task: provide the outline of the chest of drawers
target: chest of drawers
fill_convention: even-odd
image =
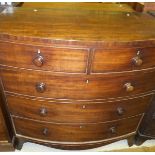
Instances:
[[[128,145],[134,144],[134,137],[140,124],[144,114],[151,102],[154,95],[155,85],[155,44],[154,40],[155,36],[154,28],[155,22],[152,17],[146,14],[132,13],[129,14],[120,12],[111,13],[93,10],[79,10],[57,9],[53,10],[45,9],[40,9],[36,11],[29,9],[26,16],[24,8],[14,10],[14,14],[1,14],[0,17],[5,26],[1,26],[0,31],[0,69],[2,84],[6,99],[5,105],[7,106],[13,126],[15,135],[16,148],[20,149],[25,141],[31,141],[50,146],[65,149],[85,149],[100,146],[122,139],[128,139]],[[133,24],[130,28],[125,26]],[[145,20],[145,26],[141,26]],[[137,31],[137,35],[132,33]],[[17,21],[18,17],[22,20]],[[116,31],[115,27],[119,28]],[[22,18],[24,14],[25,18]]]

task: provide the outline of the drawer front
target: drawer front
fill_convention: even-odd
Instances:
[[[141,116],[131,118],[127,119],[120,120],[122,121],[117,121],[109,123],[91,124],[56,124],[39,122],[26,119],[17,118],[15,117],[13,118],[16,130],[16,133],[21,135],[28,136],[33,138],[37,138],[45,140],[57,141],[64,142],[77,142],[92,141],[99,140],[116,137],[119,136],[133,132],[135,132],[141,117]]]
[[[92,67],[92,72],[95,73],[114,72],[127,71],[132,70],[136,70],[150,68],[155,67],[155,47],[151,47],[153,48],[134,49],[127,49],[109,50],[105,50],[99,49],[94,52],[94,57]]]
[[[80,49],[60,48],[44,47],[36,46],[38,47],[27,45],[21,45],[10,43],[6,43],[0,42],[0,63],[5,65],[18,67],[23,68],[27,68],[43,70],[49,70],[55,72],[69,72],[86,73],[87,64],[88,50]]]
[[[151,91],[155,89],[155,77],[155,71],[143,72],[138,72],[122,74],[117,74],[98,76],[70,76],[66,75],[60,76],[53,75],[49,72],[45,72],[21,70],[16,70],[2,69],[1,75],[4,85],[4,89],[7,91],[28,95],[40,97],[56,98],[63,99],[98,99],[120,97],[133,95],[141,93],[145,93],[147,91]]]
[[[27,98],[19,96],[7,95],[7,101],[9,109],[12,115],[19,116],[27,118],[50,122],[67,123],[90,123],[110,121],[125,118],[139,114],[140,114],[144,113],[153,95],[149,95],[132,99],[117,101],[101,103],[97,103],[83,102],[85,103],[75,101],[68,103],[64,101],[59,103],[51,100],[50,101],[44,100],[39,100]]]

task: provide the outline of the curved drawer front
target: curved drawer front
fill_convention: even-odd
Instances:
[[[7,101],[9,109],[12,115],[19,116],[32,119],[51,122],[68,123],[90,123],[110,121],[124,118],[132,116],[139,114],[144,113],[153,95],[149,95],[132,99],[125,99],[121,101],[117,101],[101,103],[79,102],[75,101],[69,102],[68,103],[64,101],[59,103],[51,100],[50,101],[44,100],[39,100],[27,98],[24,98],[20,96],[15,96],[7,95]]]
[[[117,74],[98,76],[74,76],[65,75],[59,76],[53,75],[49,72],[45,72],[21,70],[11,70],[3,69],[1,74],[4,85],[5,91],[8,91],[28,95],[40,97],[56,98],[65,99],[97,99],[110,98],[128,96],[147,92],[145,91],[150,91],[155,89],[155,77],[155,71],[145,72],[138,72],[123,74]]]
[[[99,49],[94,52],[94,54],[92,66],[92,72],[95,73],[114,72],[119,72],[123,71],[136,70],[150,68],[155,67],[155,47],[149,47],[151,48],[135,49],[125,49],[111,50],[107,50]]]
[[[21,45],[10,43],[0,42],[0,63],[5,65],[18,67],[23,68],[28,68],[42,70],[50,70],[54,72],[59,72],[82,73],[86,73],[87,64],[88,50],[84,49],[61,48],[55,47],[54,48],[50,47],[32,46],[19,44]]]
[[[138,116],[129,119],[125,119],[120,121],[110,122],[112,123],[92,124],[56,124],[39,122],[30,120],[17,118],[15,117],[13,118],[16,130],[16,133],[22,135],[40,139],[53,141],[66,142],[79,142],[94,141],[99,140],[116,137],[119,136],[133,132],[135,132],[141,117],[142,116]]]

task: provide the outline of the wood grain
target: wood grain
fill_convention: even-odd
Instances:
[[[145,112],[149,105],[153,95],[149,95],[131,99],[126,99],[118,101],[104,102],[106,103],[100,102],[96,103],[90,102],[79,102],[75,101],[69,102],[65,101],[59,102],[61,103],[51,100],[40,100],[27,98],[20,96],[16,96],[7,94],[7,102],[9,109],[10,113],[13,115],[22,117],[32,119],[50,122],[65,123],[93,123],[109,121],[126,118],[129,117],[137,115]],[[118,108],[124,109],[122,114],[118,114]],[[45,114],[41,114],[41,109],[46,109],[46,113]]]
[[[2,64],[24,68],[47,70],[55,72],[61,72],[86,73],[87,67],[88,51],[87,49],[73,48],[51,47],[37,46],[27,45],[23,45],[11,43],[0,42],[0,63]],[[34,59],[39,55],[43,56],[43,65],[39,67],[37,67],[34,63]],[[40,54],[38,54],[39,50]]]
[[[6,97],[7,103],[3,103],[4,107],[9,109],[16,132],[16,139],[23,136],[27,140],[17,140],[16,148],[21,149],[24,142],[36,138],[37,143],[41,142],[47,145],[56,145],[63,148],[82,148],[98,146],[106,142],[128,137],[128,144],[133,144],[133,138],[128,136],[134,135],[142,117],[151,101],[155,88],[155,30],[154,32],[155,22],[154,17],[146,13],[139,13],[129,9],[126,4],[80,3],[53,3],[49,4],[39,3],[24,3],[22,7],[15,8],[3,11],[0,15],[1,26],[0,27],[0,73],[4,87],[3,93],[7,94]],[[138,67],[131,62],[132,58],[136,56],[139,51],[142,65]],[[63,142],[68,142],[65,146]],[[84,146],[82,142],[87,142]]]
[[[127,42],[142,41],[154,39],[155,35],[154,29],[155,23],[154,18],[147,14],[144,13],[130,12],[128,16],[128,12],[115,11],[111,12],[107,11],[103,11],[101,6],[97,9],[82,9],[76,8],[76,2],[71,9],[65,9],[58,8],[52,9],[39,8],[35,13],[34,8],[17,8],[11,13],[6,13],[0,14],[1,23],[0,32],[1,34],[5,34],[14,35],[18,37],[27,36],[37,38],[46,38],[56,40],[66,40],[71,41],[73,40],[101,42],[122,42],[126,43]],[[83,3],[83,7],[88,4]]]
[[[148,68],[155,67],[155,48],[132,48],[126,48],[122,49],[109,50],[101,49],[97,49],[94,53],[94,59],[92,63],[92,72],[95,73],[114,72],[122,71],[139,70]],[[137,66],[134,64],[132,59],[137,56],[138,52],[140,58],[143,62],[141,66]]]
[[[8,141],[8,137],[7,130],[4,119],[1,109],[0,107],[0,141]]]
[[[58,9],[66,9],[73,10],[71,9],[88,10],[97,10],[95,11],[99,10],[111,12],[112,11],[130,12],[134,12],[134,9],[127,4],[126,3],[122,4],[117,3],[113,3],[103,2],[105,3],[100,2],[94,3],[89,2],[83,3],[85,2],[71,3],[73,2],[67,3],[59,3],[53,2],[55,3],[47,2],[46,3],[42,2],[38,3],[34,2],[36,3],[30,2],[31,3],[24,2],[26,3],[21,4],[22,8],[40,8],[53,9],[57,8]]]
[[[6,123],[7,123],[9,122],[4,119],[6,119],[6,115],[5,117],[4,114],[2,110],[2,103],[3,105],[2,101],[2,97],[0,92],[0,152],[5,152],[14,151],[13,145],[12,145],[11,141],[11,137],[8,132],[9,131],[7,127],[8,127]]]
[[[135,72],[127,73],[99,75],[86,75],[88,76],[80,75],[54,75],[49,72],[34,71],[14,69],[13,70],[1,68],[1,74],[4,85],[5,91],[8,91],[32,96],[41,97],[53,98],[62,99],[75,99],[79,100],[100,99],[112,98],[129,96],[147,92],[155,89],[155,79],[150,77],[155,77],[155,70],[150,70],[143,72]],[[43,93],[38,92],[35,85],[40,83],[44,83],[46,88]],[[132,86],[133,84],[134,90],[128,93],[123,85],[130,82]]]
[[[116,121],[111,123],[91,124],[71,124],[73,125],[67,124],[57,124],[47,123],[32,121],[27,119],[23,119],[15,117],[13,119],[14,122],[16,127],[16,133],[21,135],[28,136],[34,138],[42,139],[46,140],[64,142],[83,142],[101,140],[118,136],[136,131],[141,116],[136,116],[138,117],[131,118],[126,120],[126,119],[120,121]],[[112,127],[116,127],[116,133],[111,133],[110,128]],[[47,127],[48,131],[47,135],[43,135],[43,130]],[[128,123],[125,122],[128,121]]]

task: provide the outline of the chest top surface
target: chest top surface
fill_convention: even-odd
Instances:
[[[60,4],[57,8],[57,5],[49,8],[47,7],[31,7],[11,8],[14,10],[8,11],[3,11],[0,15],[1,24],[0,29],[0,35],[5,34],[14,36],[43,38],[55,40],[61,40],[89,42],[130,42],[139,41],[154,40],[155,36],[155,30],[154,32],[155,22],[154,18],[146,13],[130,12],[120,11],[116,9],[113,11],[105,11],[104,7],[99,7],[99,4],[93,4],[89,5],[85,3],[77,5],[66,5],[65,6],[63,2],[60,8]],[[84,8],[85,4],[87,6]]]

